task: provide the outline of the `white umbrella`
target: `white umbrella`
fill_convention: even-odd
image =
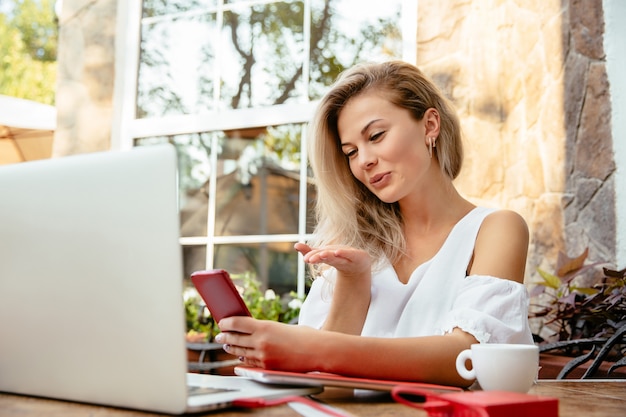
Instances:
[[[0,95],[0,165],[31,160],[49,158],[52,153],[52,143],[56,126],[56,109],[52,106],[29,100]]]

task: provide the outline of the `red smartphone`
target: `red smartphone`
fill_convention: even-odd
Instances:
[[[211,270],[197,271],[191,274],[191,280],[197,290],[204,301],[211,314],[217,323],[223,318],[234,316],[252,316],[235,286],[227,271],[220,269]]]

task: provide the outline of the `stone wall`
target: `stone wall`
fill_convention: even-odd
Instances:
[[[615,262],[615,193],[613,175],[615,171],[610,124],[610,104],[603,48],[603,13],[601,0],[543,1],[488,0],[480,1],[455,0],[419,0],[417,64],[445,90],[459,110],[466,137],[466,164],[457,184],[462,193],[476,203],[514,209],[525,217],[531,229],[531,245],[527,267],[527,282],[532,281],[538,266],[553,272],[559,250],[571,256],[580,254],[588,245],[591,259]]]
[[[528,220],[532,240],[527,271],[528,282],[539,266],[552,271],[559,250],[575,256],[589,245],[592,259],[615,261],[615,193],[613,175],[615,171],[610,124],[610,106],[603,48],[603,13],[601,0],[553,0],[531,1],[497,0],[418,0],[418,65],[444,88],[459,109],[467,140],[465,167],[458,181],[459,190],[476,203],[516,209]],[[117,0],[64,0],[60,21],[60,34],[57,102],[58,122],[54,150],[55,156],[110,149]]]

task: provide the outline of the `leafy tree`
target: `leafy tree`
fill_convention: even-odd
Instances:
[[[54,17],[54,0],[12,0],[12,6],[4,13],[0,13],[0,94],[38,101],[47,104],[54,104],[56,85],[56,60],[58,36],[58,23]]]

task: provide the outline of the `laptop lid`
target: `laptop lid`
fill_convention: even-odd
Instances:
[[[85,154],[0,167],[0,337],[0,391],[170,413],[188,412],[185,325],[182,293],[183,272],[179,239],[179,221],[175,149],[169,145],[137,148],[127,151]],[[215,399],[209,408],[225,406],[233,395]],[[216,384],[220,378],[208,376],[193,381]],[[209,402],[207,394],[193,399],[194,409],[202,409],[198,398]]]

